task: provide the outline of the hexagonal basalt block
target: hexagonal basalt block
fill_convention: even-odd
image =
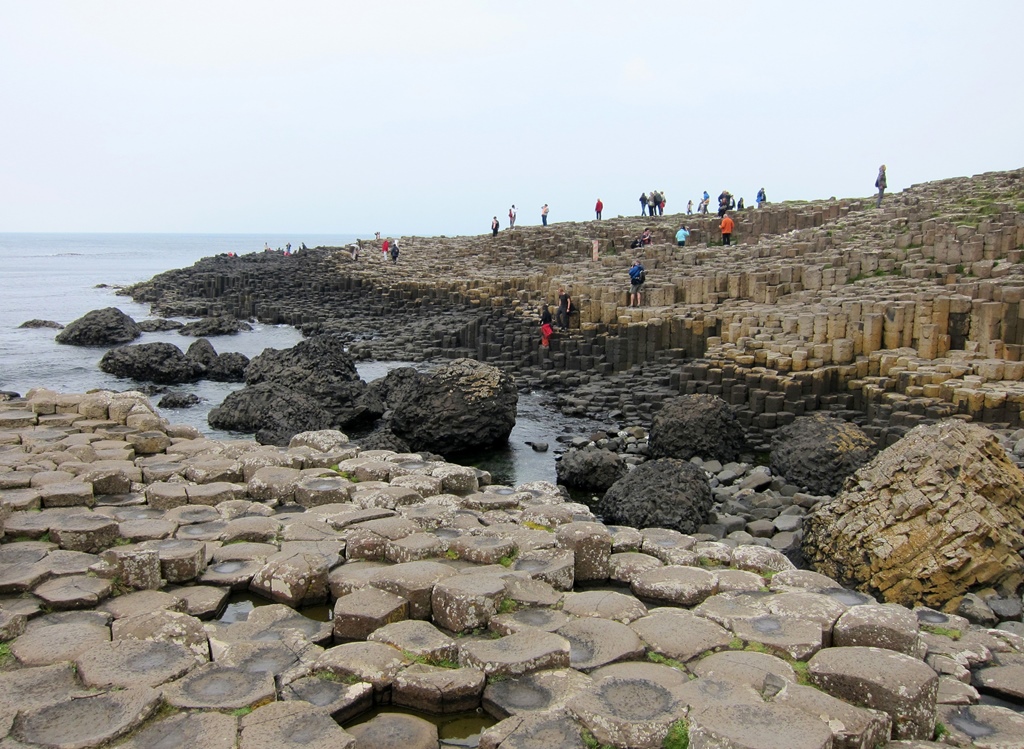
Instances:
[[[652,611],[650,615],[635,621],[629,625],[653,651],[672,659],[685,662],[706,652],[728,647],[732,639],[732,635],[722,627],[708,620],[686,611],[677,609],[660,608]]]
[[[465,535],[451,540],[448,545],[449,552],[454,552],[461,559],[479,564],[497,564],[502,558],[511,557],[516,549],[515,544],[510,540],[494,536],[477,535],[473,536]]]
[[[202,747],[202,749],[235,749],[237,739],[238,719],[232,716],[214,712],[192,712],[175,714],[148,724],[124,743],[119,745],[119,749],[154,749],[154,747]]]
[[[525,608],[513,612],[492,617],[488,625],[490,629],[503,635],[536,629],[552,632],[569,623],[573,619],[569,615],[555,609],[537,608]]]
[[[630,660],[642,657],[645,649],[644,644],[634,631],[624,624],[606,619],[588,618],[572,621],[557,630],[557,634],[567,639],[570,643],[570,664],[573,668],[585,672],[622,660]]]
[[[636,576],[631,584],[631,591],[639,597],[658,601],[663,601],[684,606],[693,606],[699,604],[717,591],[717,577],[712,573],[696,567],[672,565],[650,570]]]
[[[79,677],[86,686],[95,688],[116,687],[127,688],[139,686],[154,687],[182,676],[197,665],[194,653],[182,646],[172,642],[132,640],[120,640],[96,644],[76,659]]]
[[[838,646],[860,646],[884,648],[915,657],[919,655],[919,626],[918,619],[912,612],[901,606],[890,604],[869,604],[850,608],[838,618],[833,629],[833,645]]]
[[[489,675],[519,675],[549,668],[567,668],[570,664],[570,643],[564,638],[554,634],[535,631],[529,632],[524,631],[495,640],[483,640],[468,642],[461,646],[459,660],[461,665],[479,668]]]
[[[32,592],[54,610],[61,610],[90,608],[95,606],[110,595],[112,588],[112,581],[84,575],[74,575],[52,579],[38,586]]]
[[[378,628],[408,618],[408,601],[400,596],[372,587],[367,587],[342,597],[335,602],[333,623],[335,641],[364,640]]]
[[[322,678],[318,676],[310,676],[295,680],[281,691],[282,700],[301,700],[322,708],[326,709],[335,721],[343,723],[370,709],[373,704],[373,685],[367,682],[357,682],[350,684],[330,678]]]
[[[542,712],[564,707],[574,696],[591,687],[594,682],[591,678],[573,669],[558,669],[541,671],[488,684],[483,695],[483,709],[494,718],[503,719],[513,715],[531,712]]]
[[[820,625],[815,622],[801,620],[791,617],[783,617],[772,615],[765,615],[760,617],[735,621],[732,626],[733,633],[746,642],[759,643],[772,651],[795,660],[807,660],[822,648],[822,634]]]
[[[301,552],[291,553],[283,551],[269,558],[264,566],[258,570],[249,583],[249,589],[277,602],[294,607],[320,603],[327,600],[329,590],[328,581],[329,565],[322,555]]]
[[[368,636],[369,641],[385,643],[435,664],[446,662],[456,662],[458,657],[458,647],[454,639],[450,638],[429,622],[418,620],[407,620],[384,625]]]
[[[399,673],[395,678],[392,689],[392,699],[395,704],[431,713],[452,713],[469,711],[478,708],[485,683],[485,675],[482,670],[474,668],[446,668],[423,664],[413,664]]]
[[[91,553],[97,553],[112,545],[120,536],[117,522],[103,515],[88,513],[75,513],[61,517],[50,525],[50,538],[63,549]]]
[[[38,627],[30,630],[17,638],[10,644],[11,652],[23,666],[43,666],[67,660],[73,660],[83,653],[98,644],[109,641],[111,637],[109,627],[86,623],[67,623]]]
[[[509,717],[481,733],[479,745],[480,749],[534,749],[552,747],[563,749],[586,749],[587,744],[583,740],[580,727],[566,710],[554,710],[538,713],[525,713]]]
[[[685,714],[685,705],[671,690],[655,682],[642,679],[627,679],[609,676],[569,701],[568,708],[590,731],[599,742],[616,746],[643,747],[660,747],[671,724]]]
[[[534,579],[543,581],[551,585],[556,589],[565,591],[572,590],[575,578],[575,560],[571,550],[561,549],[540,549],[523,553],[513,562],[512,569],[519,572],[524,572]]]
[[[761,749],[832,749],[832,732],[825,722],[792,707],[770,704],[738,704],[727,706],[716,705],[700,710],[691,711],[689,718],[689,731],[691,746],[744,747],[757,747]]]
[[[378,567],[366,575],[370,585],[402,597],[409,601],[409,617],[415,619],[429,619],[432,614],[432,595],[435,585],[440,581],[456,575],[458,571],[445,564],[424,560],[397,564],[385,567]],[[357,565],[344,565],[338,572],[352,567]],[[337,598],[340,591],[332,587],[332,591]]]
[[[268,672],[247,672],[241,669],[224,667],[214,663],[200,666],[184,677],[165,688],[164,697],[170,705],[183,708],[214,710],[231,710],[243,708],[274,699],[276,695],[273,675]]]
[[[496,614],[498,606],[505,593],[505,583],[498,575],[468,574],[449,577],[438,582],[434,587],[431,600],[432,616],[438,625],[453,632],[467,632],[477,628],[486,626],[490,618]]]
[[[626,624],[649,614],[648,609],[639,601],[635,597],[612,591],[587,591],[579,593],[569,593],[564,596],[562,610],[566,613],[576,616],[602,618],[616,621]]]
[[[81,748],[99,746],[123,736],[138,727],[156,710],[160,703],[160,693],[150,688],[141,687],[119,691],[111,691],[55,704],[21,713],[15,721],[12,733],[15,738],[37,746],[60,748]]]
[[[258,708],[241,719],[240,749],[349,749],[355,745],[355,738],[339,726],[324,709],[299,701],[272,702]]]

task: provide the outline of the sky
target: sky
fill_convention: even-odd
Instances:
[[[887,164],[890,191],[928,180],[1024,167],[1024,86],[1017,35],[1024,26],[1024,1],[916,0],[630,3],[612,0],[289,0],[174,0],[0,0],[0,232],[102,232],[478,234],[516,205],[519,225],[540,223],[540,207],[549,203],[551,221],[590,220],[599,197],[606,216],[639,214],[638,194],[655,188],[665,193],[668,213],[684,210],[686,200],[727,189],[750,204],[762,185],[771,201],[870,195],[879,164]]]

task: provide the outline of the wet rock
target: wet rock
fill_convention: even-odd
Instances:
[[[180,329],[184,324],[175,320],[163,318],[151,318],[137,322],[139,329],[143,332],[162,332]]]
[[[833,495],[841,489],[846,478],[868,462],[877,451],[874,442],[856,425],[821,412],[799,418],[778,430],[772,438],[771,466],[773,473],[783,476],[789,481],[814,494]]]
[[[408,749],[435,749],[438,745],[438,731],[435,725],[421,718],[409,714],[381,714],[366,722],[351,727],[348,732],[355,738],[356,744],[361,749],[392,749],[396,747],[404,747]]]
[[[177,384],[197,381],[204,375],[205,368],[186,356],[180,349],[172,344],[159,342],[123,346],[112,349],[105,354],[99,364],[101,370],[115,376],[164,384]]]
[[[243,331],[252,331],[252,326],[235,318],[225,315],[213,317],[207,317],[195,322],[186,323],[178,329],[179,334],[189,336],[199,337],[225,335],[233,335]]]
[[[141,335],[141,331],[134,320],[117,308],[111,307],[92,311],[67,325],[55,338],[58,343],[83,346],[111,346],[130,342]]]
[[[661,459],[646,461],[614,484],[594,507],[594,512],[602,516],[605,521],[640,528],[657,527],[691,534],[707,521],[712,504],[711,489],[703,470],[681,460]]]
[[[431,713],[457,713],[476,709],[480,704],[485,684],[485,675],[483,671],[475,668],[451,668],[415,663],[396,675],[392,690],[392,699],[395,704]]]
[[[33,319],[24,322],[18,326],[18,328],[27,329],[51,328],[59,330],[63,329],[65,326],[54,321],[37,319]]]
[[[649,453],[652,458],[673,458],[688,461],[695,456],[725,462],[736,461],[747,445],[743,429],[726,402],[719,397],[708,395],[686,395],[667,400],[655,415],[651,427],[649,439]]]
[[[91,747],[111,742],[139,727],[160,705],[160,693],[146,686],[118,691],[109,691],[23,712],[17,717],[12,732],[13,737],[34,745],[50,747]]]

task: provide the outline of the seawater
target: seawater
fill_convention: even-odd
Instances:
[[[71,394],[99,388],[119,391],[139,388],[142,384],[103,373],[97,366],[107,348],[59,345],[53,340],[58,331],[51,328],[23,329],[18,326],[31,319],[51,320],[65,325],[94,309],[115,306],[138,321],[152,317],[148,307],[116,294],[117,288],[147,280],[164,271],[189,266],[204,257],[230,252],[241,254],[263,251],[265,243],[275,249],[290,242],[292,247],[343,246],[355,240],[358,235],[164,234],[0,234],[0,389],[23,394],[37,386]],[[462,460],[490,471],[496,483],[513,485],[533,480],[556,480],[552,452],[535,452],[527,442],[554,444],[561,434],[587,434],[598,426],[592,421],[564,417],[552,409],[540,393],[522,393],[517,422],[507,446]],[[241,436],[209,427],[207,414],[242,383],[199,382],[166,387],[170,390],[196,394],[202,402],[193,408],[160,411],[170,422],[188,424],[214,439]],[[286,349],[301,341],[302,335],[294,328],[253,323],[254,331],[208,338],[218,353],[236,351],[252,358],[267,348]],[[144,334],[134,343],[169,342],[184,350],[196,339],[171,331]],[[377,378],[403,362],[357,362],[360,375],[366,382]],[[152,396],[154,406],[160,395]]]

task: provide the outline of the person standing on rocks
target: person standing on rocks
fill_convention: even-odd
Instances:
[[[880,208],[883,198],[886,187],[887,189],[886,169],[886,165],[881,165],[875,182],[875,186],[878,190],[876,208]]]
[[[552,317],[549,306],[546,303],[542,305],[541,322],[541,346],[545,348],[549,347],[550,336],[553,334]]]
[[[646,193],[642,192],[639,199],[641,206],[641,216],[646,215],[648,200]]]
[[[657,209],[660,198],[653,189],[648,195],[648,212],[651,217],[657,216]]]
[[[568,330],[569,326],[569,316],[573,308],[570,294],[566,290],[564,286],[560,286],[558,292],[558,300],[559,304],[556,318],[556,322],[560,329],[564,331]]]
[[[690,234],[688,228],[683,224],[676,233],[677,246],[681,247],[685,247],[686,240]]]
[[[385,239],[382,244],[382,257],[385,262],[388,258],[390,244],[389,239]]]
[[[394,240],[391,244],[390,254],[393,264],[397,264],[400,251],[399,247],[398,240]]]
[[[595,207],[596,220],[602,220],[603,204],[602,199],[598,198]]]
[[[546,203],[542,206],[541,211],[542,225],[547,227],[547,219],[549,211],[548,203],[547,205]]]
[[[509,217],[510,227],[509,225],[510,230],[513,230],[515,226],[515,222],[517,213],[514,203],[509,210]]]
[[[491,227],[493,237],[497,237],[498,232],[500,227],[500,223],[495,215],[492,220]]]
[[[641,303],[642,286],[644,285],[646,278],[646,271],[640,260],[635,259],[629,271],[630,283],[629,302],[628,307],[639,307]]]
[[[720,226],[722,235],[723,246],[731,246],[731,238],[734,228],[734,220],[726,213],[723,214]]]
[[[693,207],[693,203],[692,199],[689,199],[687,205],[687,215],[692,215],[693,211],[692,209]]]
[[[761,208],[762,204],[767,203],[765,188],[761,187],[756,196],[757,209]]]
[[[658,206],[659,216],[663,215],[666,202],[666,198],[664,193],[661,190],[657,191]]]

